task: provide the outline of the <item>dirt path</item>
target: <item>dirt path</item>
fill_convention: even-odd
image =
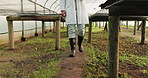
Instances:
[[[62,69],[59,73],[57,77],[58,78],[83,78],[84,71],[83,68],[85,62],[84,58],[86,58],[84,56],[85,52],[79,52],[78,49],[78,43],[77,45],[78,39],[77,41],[78,38],[77,36],[76,43],[76,48],[75,46],[76,50],[75,48],[76,52],[76,56],[74,57],[68,57],[70,49],[68,49],[66,53],[68,53],[64,55],[66,55],[66,58],[64,58],[63,62],[60,63]],[[76,30],[76,34],[78,34],[78,30]]]
[[[76,54],[76,56],[74,57],[68,57],[68,56],[63,60],[64,61],[60,63],[62,69],[60,73],[58,74],[57,78],[83,78],[83,74],[84,70],[83,72],[84,58],[84,52],[82,53],[77,51]]]
[[[131,37],[136,38],[140,40],[141,40],[141,37],[137,35],[133,35],[125,32],[121,32],[121,34]],[[145,41],[148,42],[148,38],[145,38]]]

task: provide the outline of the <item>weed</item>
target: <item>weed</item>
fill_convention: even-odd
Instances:
[[[147,62],[148,58],[147,56],[144,56],[140,57],[136,55],[128,54],[129,55],[120,56],[121,63],[122,62],[128,62],[136,66],[139,66],[144,67],[148,65],[148,60]]]
[[[46,64],[42,66],[41,66],[39,70],[34,72],[34,77],[37,78],[51,78],[56,77],[57,73],[59,72],[61,68],[56,65],[56,64],[58,61],[59,60],[52,58],[54,59],[49,60],[51,61],[47,63],[47,67]]]
[[[85,55],[86,64],[85,68],[86,76],[84,77],[89,78],[105,78],[107,77],[107,73],[108,51],[108,33],[103,31],[101,31],[93,33],[92,37],[93,39],[91,44],[88,44],[86,40],[87,38],[88,37],[83,38],[85,39],[84,46],[85,44],[85,51],[89,53]],[[120,45],[119,52],[120,63],[122,64],[124,64],[119,66],[121,67],[125,67],[124,65],[128,65],[128,64],[133,66],[133,67],[137,66],[139,69],[143,67],[148,67],[148,56],[147,49],[148,51],[147,45],[141,46],[137,44],[137,43],[141,42],[135,38],[128,37],[123,35],[120,35]],[[124,72],[124,76],[123,74],[122,78],[131,78],[129,73]],[[147,75],[143,76],[144,77]],[[128,69],[127,67],[126,69]]]

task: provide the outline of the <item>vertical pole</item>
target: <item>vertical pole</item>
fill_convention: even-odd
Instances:
[[[56,42],[55,40],[56,44],[55,49],[58,50],[60,49],[60,20],[57,20],[56,23]]]
[[[85,34],[87,31],[87,27],[88,25],[86,23],[85,28]]]
[[[126,21],[126,26],[128,30],[128,21]]]
[[[68,30],[68,24],[67,27],[67,37],[69,36],[68,33],[69,35]]]
[[[106,31],[108,31],[108,21],[106,21]]]
[[[109,56],[109,60],[108,71],[108,77],[111,78],[118,78],[118,74],[119,64],[119,32],[120,18],[119,16],[109,16],[109,54],[108,52]]]
[[[37,27],[37,21],[35,21],[35,36],[38,36]]]
[[[44,7],[45,7],[48,1],[49,0],[46,0],[45,4],[44,2]],[[47,33],[46,28],[46,26],[45,26],[44,27],[44,32]],[[43,11],[45,15],[45,8],[43,8]],[[45,22],[44,24],[45,25]]]
[[[24,21],[22,21],[22,36],[21,41],[26,41],[26,39],[24,33]],[[23,13],[24,12],[23,7],[23,0],[21,0],[21,12]]]
[[[8,21],[8,25],[9,37],[9,48],[10,50],[14,49],[14,37],[13,26],[13,22],[12,21]]]
[[[35,36],[38,36],[37,27],[37,21],[35,21]],[[34,6],[35,8],[35,15],[37,13],[36,10],[36,4],[37,0],[35,0]]]
[[[121,32],[121,27],[122,21],[119,21],[119,32]]]
[[[54,21],[53,27],[53,31],[55,34],[56,30],[56,23]]]
[[[63,23],[63,29],[64,27],[64,21]]]
[[[50,31],[52,31],[51,26],[52,26],[52,22],[50,22]]]
[[[141,43],[139,44],[143,45],[145,41],[145,34],[146,24],[146,20],[142,20],[142,24],[141,35]]]
[[[108,31],[107,22],[107,20],[104,28],[104,31]]]
[[[47,32],[46,28],[47,28],[45,21],[44,24],[44,31],[45,33],[44,34],[48,33]]]
[[[139,22],[135,21],[134,30],[134,35],[136,35],[136,32],[137,24]]]
[[[100,22],[98,20],[98,26],[100,29]]]
[[[96,26],[95,25],[94,21],[93,23],[92,21],[92,27]]]
[[[22,21],[22,38],[24,38],[24,21]]]
[[[89,26],[89,30],[88,33],[89,31],[88,39],[88,43],[91,43],[92,37],[92,22],[90,20]]]
[[[98,22],[95,22],[95,27],[98,27]]]
[[[99,22],[99,27],[101,30],[101,22]]]
[[[54,34],[55,29],[54,31],[55,23],[54,21],[53,24],[53,28],[52,29]]]
[[[23,0],[21,0],[21,12],[25,11],[23,9]]]
[[[137,28],[139,25],[139,21],[137,21]]]
[[[22,36],[21,41],[26,41],[24,30],[25,30],[24,27],[24,21],[22,21]]]
[[[45,24],[44,26],[45,22],[43,20],[42,22],[42,37],[44,37],[45,33]]]

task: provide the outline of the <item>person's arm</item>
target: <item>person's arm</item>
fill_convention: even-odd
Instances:
[[[66,9],[65,11],[66,7],[66,0],[60,0],[60,5],[61,13],[63,17],[66,17]]]

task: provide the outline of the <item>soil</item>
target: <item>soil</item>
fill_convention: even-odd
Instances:
[[[4,48],[9,46],[7,44],[1,45],[0,50],[0,55],[4,55],[2,56],[0,56],[0,71],[5,71],[10,72],[10,74],[4,73],[0,73],[0,76],[8,78],[11,78],[11,76],[14,76],[19,78],[24,76],[24,77],[28,75],[29,74],[33,74],[34,71],[38,71],[41,65],[45,64],[49,59],[50,58],[55,58],[63,60],[59,63],[59,67],[60,65],[62,69],[61,70],[57,76],[57,78],[83,78],[84,70],[83,72],[84,60],[84,56],[85,52],[78,52],[76,49],[76,56],[74,57],[68,57],[69,55],[69,50],[71,50],[67,47],[66,49],[62,49],[59,51],[64,52],[57,55],[58,54],[52,54],[42,55],[38,57],[34,57],[28,58],[28,56],[26,55],[30,54],[30,51],[35,52],[34,50],[35,48],[40,49],[47,49],[51,47],[49,45],[48,47],[48,43],[43,44],[39,44],[33,45],[28,44],[25,46],[21,43],[25,43],[23,42],[18,41],[14,43],[17,48],[14,50],[7,50],[7,48]],[[54,36],[47,36],[43,39],[49,39],[54,38]],[[65,31],[64,33],[61,33],[62,35],[64,34],[64,36],[61,37],[63,38],[67,38],[66,35]],[[12,74],[16,72],[18,71],[18,73],[16,74]],[[46,44],[47,46],[45,47]],[[32,39],[31,37],[30,39]]]
[[[84,61],[85,56],[84,58],[85,52],[79,52],[78,50],[78,46],[76,43],[75,51],[76,49],[76,53],[75,57],[68,57],[69,55],[70,48],[65,52],[68,54],[64,54],[67,56],[64,58],[63,57],[63,61],[58,64],[61,65],[62,70],[59,72],[57,78],[83,78],[84,72],[83,68],[84,69],[83,67],[85,63],[85,59]],[[76,41],[77,43],[77,40]]]
[[[131,37],[136,38],[140,40],[142,38],[140,36],[136,35],[132,35],[125,32],[121,32],[121,34]],[[146,36],[145,41],[148,42],[148,38]]]
[[[74,57],[67,57],[63,60],[64,61],[60,63],[60,64],[62,68],[61,72],[58,74],[57,78],[83,78],[83,74],[84,70],[83,72],[84,58],[84,51],[83,53],[79,52],[76,52],[76,56]]]
[[[145,71],[143,70],[148,70],[148,67],[144,67],[136,66],[124,63],[125,64],[121,63],[120,62],[120,67],[119,72],[123,74],[122,75],[125,73],[128,73],[128,77],[129,76],[132,78],[148,78],[148,75],[147,75],[143,73]]]
[[[140,39],[140,36],[136,35],[137,36],[133,36],[130,32],[127,32],[128,30],[126,32],[122,32],[119,34],[126,35],[125,37],[120,37],[120,48],[118,49],[123,50],[124,50],[124,54],[128,54],[126,55],[130,54],[138,56],[144,56],[148,55],[147,50],[148,52],[148,46],[146,41],[145,44],[146,45],[140,45],[139,42],[140,41],[139,39],[137,43],[137,41],[130,41],[130,37],[131,37],[135,38]],[[124,63],[120,61],[119,66],[119,70],[120,74],[118,74],[124,78],[148,78],[148,74],[146,73],[143,72],[145,71],[147,72],[148,71],[148,67],[147,66],[141,67],[133,64],[129,61],[130,62],[125,61]],[[106,34],[106,32],[101,32],[97,33],[93,33],[92,39],[93,37],[92,45],[96,48],[100,49],[98,50],[105,52],[103,51],[108,52],[108,45],[107,47],[108,39],[107,40],[106,36],[101,37],[102,35],[99,34],[104,34],[102,33]],[[119,50],[120,54],[121,56],[122,54],[121,50],[120,52]],[[107,68],[107,66],[102,66],[105,68]],[[100,36],[99,38],[97,35],[101,35]],[[123,76],[127,76],[128,77],[123,77]],[[106,71],[105,74],[107,74]],[[95,75],[97,75],[96,73]],[[129,37],[126,37],[127,36]],[[103,46],[105,47],[102,47]],[[125,51],[126,50],[128,51]]]
[[[134,38],[140,39],[141,37],[141,30],[137,30],[136,33],[136,35],[133,35],[134,31],[134,29],[132,28],[128,28],[128,29],[124,27],[122,27],[123,31],[121,29],[121,33],[126,33],[126,35],[128,35],[130,34],[131,37],[136,37]],[[145,32],[146,42],[148,38],[148,31],[147,27]],[[127,34],[127,33],[128,33],[129,34]]]
[[[2,58],[1,56],[0,59],[0,69],[9,69],[9,67],[12,68],[19,68],[21,72],[22,71],[26,71],[24,73],[27,75],[29,72],[38,70],[39,66],[39,64],[41,64],[39,60],[41,60],[42,64],[44,64],[44,62],[50,58],[55,57],[62,60],[59,64],[61,67],[62,68],[60,72],[58,73],[57,78],[83,78],[84,76],[84,71],[85,59],[84,54],[85,56],[85,52],[80,52],[76,51],[76,56],[74,57],[68,57],[69,53],[69,48],[62,50],[61,51],[65,52],[59,55],[55,55],[51,54],[50,55],[46,55],[36,58],[29,58],[23,59],[20,57],[26,56],[25,53],[21,53],[22,50],[24,50],[24,52],[29,53],[28,50],[31,50],[35,48],[40,48],[44,49],[49,48],[49,46],[45,47],[42,47],[39,45],[34,46],[30,45],[25,46],[27,47],[22,47],[18,45],[19,48],[15,50],[11,51],[5,49],[1,49],[4,47],[8,47],[8,45],[5,45],[1,48],[0,46],[0,50],[4,51],[1,53],[0,51],[0,54],[0,55],[3,54]],[[127,64],[124,64],[120,63],[120,71],[121,73],[125,73],[125,72],[129,74],[132,78],[141,78],[142,75],[143,77],[143,70],[148,70],[148,67],[140,67],[131,65],[126,63]],[[140,36],[136,36],[130,35],[124,32],[121,32],[121,34],[122,34],[139,39]],[[20,55],[10,56],[14,53],[16,53],[19,52],[22,54]],[[7,74],[0,74],[0,76],[9,77],[11,77],[11,75],[7,76]],[[16,74],[19,75],[16,77],[22,77],[21,73]],[[54,38],[52,35],[51,37],[47,37],[50,38]],[[101,46],[108,46],[105,44]],[[137,46],[137,44],[134,44],[134,46]],[[5,65],[1,65],[2,62]],[[8,67],[6,68],[2,67],[4,66]],[[94,44],[94,46],[95,46],[97,47],[98,46]],[[103,40],[107,41],[108,40],[102,39]],[[105,50],[103,49],[107,47],[105,47],[101,50]],[[148,45],[144,46],[147,47]],[[19,43],[20,44],[24,42]],[[99,36],[98,39],[99,41]],[[98,47],[100,46],[99,44]],[[22,66],[25,65],[27,66]],[[63,36],[62,37],[63,39]],[[147,39],[146,40],[147,42]],[[9,66],[10,65],[12,66]]]
[[[130,77],[135,78],[148,78],[148,75],[144,75],[143,71],[146,70],[148,70],[148,67],[143,67],[135,66],[130,64],[120,63],[120,72],[122,73],[126,73],[124,72],[128,73]],[[139,40],[141,40],[141,35],[140,37],[141,33],[140,30],[139,32],[138,30],[136,35],[133,35],[133,32],[131,28],[129,29],[124,28],[122,29],[126,29],[126,33],[125,31],[121,32],[121,34],[129,37],[135,38]],[[147,52],[147,48],[148,44],[147,46],[148,38],[148,30],[146,30],[145,45],[141,45],[143,48],[145,47],[145,49],[142,49],[142,51],[137,51],[139,52],[134,54],[136,55],[140,55],[138,56],[146,55],[148,54],[144,52]],[[133,44],[132,47],[137,47],[136,50],[140,50],[139,46],[141,46],[138,44]]]

